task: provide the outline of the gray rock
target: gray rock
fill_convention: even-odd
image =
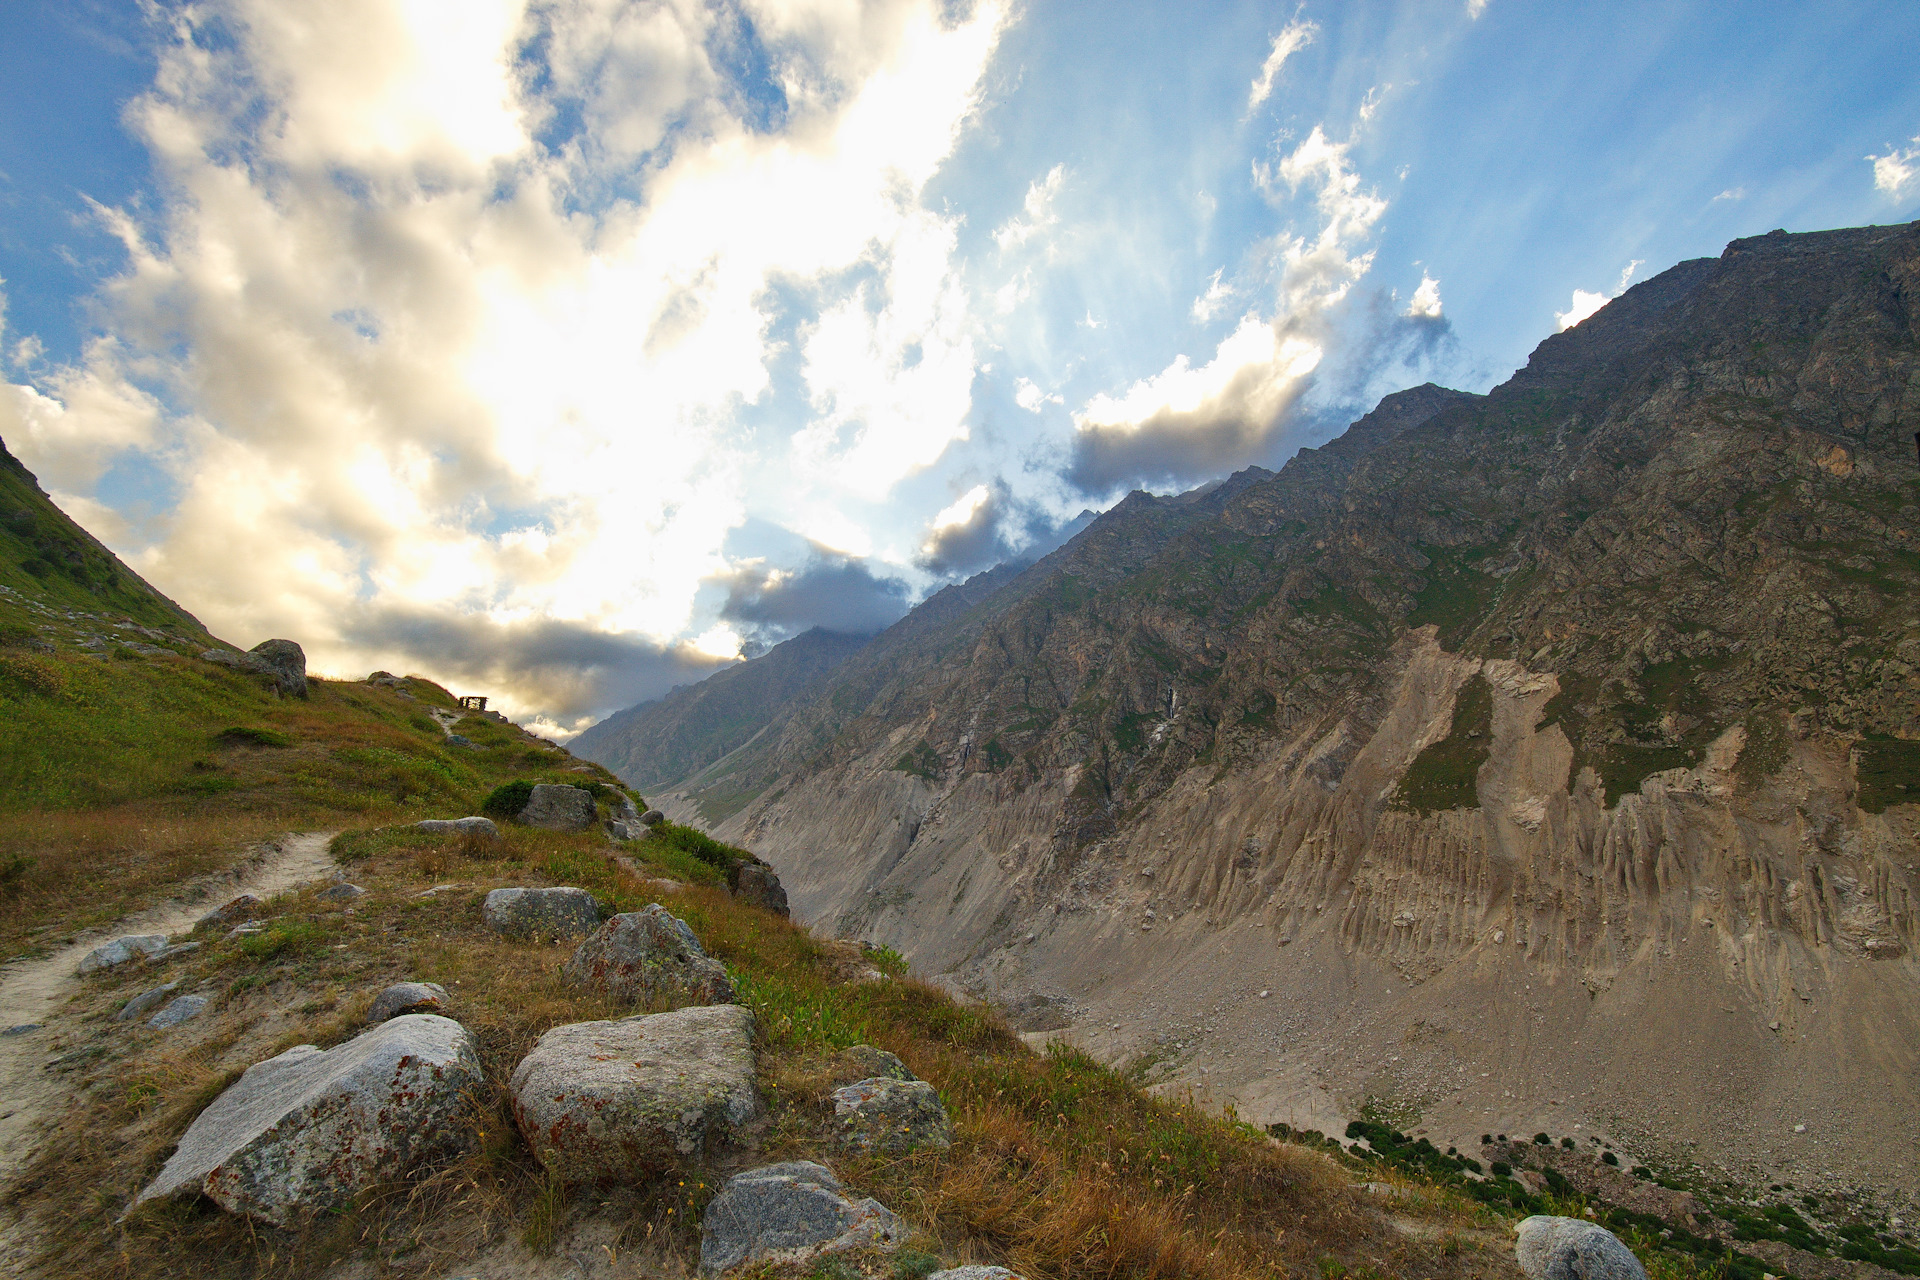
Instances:
[[[174,959],[182,955],[191,953],[200,949],[201,943],[197,941],[189,941],[167,946],[149,957],[149,963],[160,963]]]
[[[211,648],[201,652],[199,656],[204,661],[244,671],[252,671],[257,669],[251,660],[245,656],[224,648]]]
[[[909,1235],[909,1226],[875,1199],[850,1200],[831,1171],[815,1162],[799,1161],[766,1166],[734,1175],[707,1206],[702,1221],[701,1272],[711,1277],[744,1265],[759,1263],[802,1265],[821,1256],[860,1248],[895,1248]]]
[[[686,1004],[714,1005],[731,1004],[736,996],[723,964],[707,955],[689,926],[658,904],[651,904],[640,912],[615,915],[581,945],[562,969],[562,976],[570,984],[602,992],[622,1002],[637,1004],[667,999]]]
[[[447,733],[445,741],[448,746],[463,748],[470,748],[474,745],[470,739],[457,733]]]
[[[267,903],[252,893],[243,893],[231,899],[226,903],[200,917],[193,926],[195,931],[229,925],[260,918],[267,913]]]
[[[660,810],[656,808],[649,808],[638,818],[641,824],[648,827],[653,827],[666,820],[666,815]]]
[[[987,1265],[967,1265],[930,1274],[926,1280],[1024,1280],[1019,1274],[1003,1267]]]
[[[275,690],[282,695],[304,698],[308,696],[305,653],[297,643],[283,639],[270,639],[254,647],[247,655],[253,662],[253,669],[270,676]]]
[[[414,823],[415,829],[429,832],[452,835],[460,835],[470,833],[492,840],[500,839],[499,829],[491,819],[477,815],[451,820],[425,820]]]
[[[546,1032],[517,1067],[510,1082],[515,1120],[541,1164],[568,1183],[632,1176],[636,1169],[657,1169],[699,1152],[710,1142],[730,1139],[762,1114],[755,1083],[751,1012],[737,1005],[718,1005],[622,1019],[564,1025]]]
[[[1534,1215],[1517,1224],[1516,1260],[1529,1280],[1646,1280],[1646,1272],[1635,1255],[1611,1232],[1591,1222],[1576,1218]]]
[[[185,1022],[202,1012],[209,1002],[209,996],[191,994],[176,997],[157,1013],[148,1019],[147,1025],[159,1029],[169,1029]]]
[[[365,895],[366,891],[361,887],[348,883],[338,883],[316,893],[316,898],[323,901],[351,901]]]
[[[533,786],[526,805],[515,818],[520,824],[555,831],[577,831],[589,829],[595,823],[596,813],[593,795],[585,789],[562,784],[543,784]]]
[[[369,1025],[379,1024],[398,1016],[415,1013],[443,1013],[449,1000],[448,992],[438,984],[413,982],[403,982],[389,986],[376,997],[370,1009],[367,1021]]]
[[[858,1150],[897,1153],[919,1149],[946,1150],[953,1143],[950,1119],[933,1086],[923,1081],[874,1076],[837,1089],[833,1093],[836,1126],[840,1143]]]
[[[485,1084],[473,1038],[458,1023],[429,1014],[395,1018],[327,1052],[305,1044],[252,1066],[196,1118],[161,1171],[134,1203],[172,1195],[205,1194],[228,1210],[289,1227],[309,1214],[341,1207],[367,1186],[402,1178],[425,1159],[458,1153],[469,1145],[473,1129],[466,1122],[472,1098]]]
[[[748,863],[740,866],[733,892],[738,899],[783,917],[790,915],[787,895],[776,874],[770,866],[758,863]]]
[[[137,958],[146,959],[167,949],[167,938],[165,934],[126,935],[93,949],[79,962],[78,973],[84,975],[122,965]]]
[[[594,930],[600,923],[598,905],[590,893],[578,887],[532,888],[515,887],[491,890],[487,895],[483,908],[483,919],[487,926],[507,937],[523,939],[578,935]]]
[[[176,980],[136,996],[129,1000],[115,1015],[114,1020],[120,1022],[131,1021],[142,1016],[165,1000],[177,990],[180,983]]]
[[[876,1078],[888,1078],[903,1081],[913,1081],[918,1079],[896,1055],[869,1045],[861,1044],[844,1049],[835,1054],[831,1064],[835,1078],[848,1082]]]
[[[0,1036],[11,1037],[25,1035],[41,1029],[43,1024],[37,1023],[23,1023],[9,1026],[0,1031]]]

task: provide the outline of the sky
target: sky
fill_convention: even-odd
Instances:
[[[1920,5],[1497,0],[1119,4],[992,0],[16,0],[0,8],[0,437],[69,513],[230,642],[296,639],[316,672],[355,679],[376,668],[432,676],[558,738],[812,626],[874,631],[947,582],[1050,547],[1133,488],[1174,492],[1326,442],[1388,392],[1427,381],[1483,392],[1629,285],[1743,235],[1920,219]]]

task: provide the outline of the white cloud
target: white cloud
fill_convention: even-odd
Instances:
[[[1568,310],[1556,313],[1557,328],[1562,331],[1579,324],[1594,314],[1612,299],[1609,295],[1590,291],[1575,289]]]
[[[994,239],[1003,252],[1020,247],[1037,234],[1057,224],[1058,218],[1052,207],[1065,183],[1065,165],[1057,164],[1043,177],[1032,182],[1024,199],[1022,215],[1012,218],[994,232]]]
[[[1618,296],[1626,291],[1639,266],[1644,264],[1644,260],[1636,259],[1630,261],[1623,269],[1617,281],[1613,296]]]
[[[1259,73],[1251,83],[1247,107],[1249,113],[1256,109],[1272,95],[1276,80],[1288,59],[1311,42],[1319,30],[1314,22],[1296,18],[1274,37],[1270,51]]]
[[[1045,405],[1049,403],[1065,403],[1059,394],[1049,394],[1032,381],[1023,377],[1016,382],[1015,401],[1022,409],[1037,414],[1043,411]]]
[[[1729,201],[1738,201],[1745,198],[1746,192],[1744,187],[1737,187],[1724,190],[1713,198],[1712,202]]]
[[[1890,147],[1885,155],[1870,155],[1865,158],[1872,164],[1875,189],[1897,198],[1905,194],[1909,188],[1920,184],[1920,135],[1911,140],[1914,145],[1906,148]]]
[[[0,390],[0,432],[51,488],[85,501],[104,470],[129,452],[168,473],[180,496],[135,565],[233,641],[294,636],[322,670],[433,669],[440,649],[419,637],[461,634],[480,655],[492,637],[554,625],[619,641],[595,652],[664,654],[693,635],[693,659],[712,659],[729,643],[695,597],[729,565],[722,549],[756,489],[775,494],[768,516],[844,548],[871,544],[847,503],[879,494],[965,436],[974,354],[952,216],[923,206],[923,191],[973,117],[1006,11],[989,2],[954,22],[938,0],[749,6],[786,110],[770,125],[746,110],[708,53],[729,38],[713,7],[687,0],[340,0],[232,0],[175,10],[153,87],[127,114],[151,151],[165,197],[158,210],[101,210],[130,263],[97,300],[107,333],[75,364]],[[738,414],[770,396],[781,286],[810,298],[796,318],[806,401],[787,438],[749,443]],[[581,680],[475,659],[507,710],[567,716],[593,705]],[[585,128],[551,147],[542,131],[574,117]]]
[[[1484,13],[1490,0],[1466,0],[1466,10],[1470,20],[1476,20]]]
[[[1191,316],[1200,323],[1208,323],[1230,302],[1234,295],[1233,287],[1222,282],[1224,268],[1216,271],[1210,279],[1206,291],[1195,299],[1191,308]]]
[[[1438,319],[1443,314],[1438,281],[1423,272],[1422,278],[1411,298],[1405,315],[1411,318]]]

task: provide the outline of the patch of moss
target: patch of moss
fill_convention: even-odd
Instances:
[[[1397,805],[1421,814],[1477,806],[1477,772],[1487,759],[1491,740],[1491,688],[1484,676],[1476,674],[1456,692],[1449,734],[1420,752],[1403,778],[1394,798]]]
[[[1875,738],[1859,741],[1854,748],[1856,770],[1857,802],[1862,810],[1869,813],[1879,813],[1894,804],[1920,804],[1920,741]]]

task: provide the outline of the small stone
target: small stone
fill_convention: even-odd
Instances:
[[[146,934],[142,935],[127,935],[93,949],[79,963],[78,974],[85,975],[101,970],[116,967],[137,958],[147,958],[167,949],[167,934]]]
[[[483,919],[487,926],[509,938],[524,939],[579,935],[596,929],[600,922],[598,904],[587,890],[568,886],[551,888],[503,888],[490,891],[483,906]]]
[[[913,1081],[918,1079],[896,1055],[869,1045],[862,1044],[843,1049],[833,1056],[831,1065],[834,1079],[849,1082],[877,1078],[887,1078],[903,1081]]]
[[[919,1149],[946,1150],[953,1144],[950,1119],[933,1086],[923,1081],[875,1077],[836,1089],[833,1094],[836,1124],[842,1144],[859,1150],[898,1153]]]
[[[987,1265],[967,1265],[930,1274],[926,1280],[1025,1280],[1019,1274],[1003,1267]]]
[[[265,915],[267,911],[267,903],[252,893],[243,893],[231,899],[226,903],[200,917],[194,925],[194,931],[198,931],[255,919]]]
[[[193,994],[178,996],[148,1020],[147,1025],[159,1029],[169,1029],[185,1022],[201,1013],[209,1002],[209,996]]]
[[[760,1167],[733,1176],[707,1206],[702,1220],[701,1272],[710,1277],[749,1264],[803,1265],[822,1256],[864,1248],[894,1249],[910,1234],[907,1224],[873,1198],[851,1201],[831,1171],[815,1162],[797,1161]]]
[[[542,784],[534,785],[525,806],[515,818],[523,825],[554,831],[577,831],[589,829],[595,823],[596,811],[593,795],[585,789],[562,784]]]
[[[11,1037],[25,1035],[42,1028],[42,1024],[36,1023],[24,1023],[12,1025],[0,1031],[0,1036]]]
[[[470,748],[474,745],[471,740],[464,736],[456,733],[447,733],[445,740],[447,745],[462,748]]]
[[[131,1021],[142,1016],[163,1002],[177,990],[181,983],[176,980],[131,998],[113,1018],[118,1022]]]
[[[339,883],[318,892],[315,897],[323,901],[351,901],[366,895],[366,891],[361,887],[348,883]]]
[[[734,990],[723,965],[706,953],[689,927],[658,904],[651,904],[640,912],[617,914],[582,944],[562,969],[562,976],[569,984],[596,990],[628,1004],[647,1003],[664,997],[692,1004],[720,1005],[734,1002]]]
[[[1792,1131],[1797,1134],[1806,1132],[1806,1126],[1803,1122],[1799,1124],[1795,1124]]]
[[[1637,1258],[1615,1235],[1596,1224],[1574,1218],[1534,1215],[1517,1224],[1516,1260],[1528,1280],[1646,1280],[1646,1272]]]
[[[1258,998],[1263,1000],[1269,998],[1271,994],[1270,989],[1262,989],[1258,994]]]
[[[398,1016],[416,1013],[443,1014],[449,998],[446,989],[438,984],[414,982],[403,982],[386,987],[375,999],[370,1009],[367,1021],[369,1025],[379,1024]]]
[[[252,936],[264,932],[266,928],[266,922],[249,922],[234,927],[226,936],[228,940]]]

